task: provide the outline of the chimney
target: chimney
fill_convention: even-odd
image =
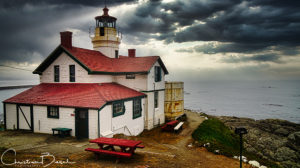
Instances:
[[[65,32],[60,32],[61,40],[61,45],[66,48],[72,48],[72,32],[68,31],[63,31]]]
[[[136,49],[128,49],[128,56],[130,57],[134,57],[132,58],[136,57]]]

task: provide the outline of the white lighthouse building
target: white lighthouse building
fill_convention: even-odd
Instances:
[[[126,135],[138,135],[145,129],[151,129],[165,122],[164,107],[165,85],[165,76],[168,72],[163,62],[159,56],[148,56],[138,57],[135,53],[135,49],[128,49],[128,56],[120,56],[118,52],[120,41],[116,27],[116,18],[108,15],[108,8],[103,8],[103,15],[95,17],[96,21],[95,36],[92,38],[93,50],[76,47],[72,45],[72,32],[61,32],[61,43],[57,47],[32,73],[40,76],[40,84],[4,101],[4,120],[6,129],[25,130],[41,133],[52,133],[52,128],[60,127],[72,129],[71,135],[80,138],[87,138],[91,139],[99,137],[110,137],[115,134],[122,133]]]

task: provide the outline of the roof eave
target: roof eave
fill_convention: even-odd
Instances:
[[[108,101],[107,100],[106,104],[110,104],[118,101],[126,101],[131,100],[137,98],[144,98],[148,96],[143,93],[145,95],[136,96],[127,98],[114,100]]]
[[[62,52],[64,52],[76,62],[80,65],[86,70],[90,73],[91,71],[88,67],[79,60],[68,51],[69,50],[63,47],[64,46],[59,45],[38,67],[33,71],[33,74],[37,74],[41,75],[43,72],[43,71],[47,69],[47,68]]]
[[[87,73],[90,74],[99,74],[114,75],[119,75],[134,74],[146,74],[150,73],[148,71],[144,71],[130,72],[114,72],[100,71],[91,71]]]

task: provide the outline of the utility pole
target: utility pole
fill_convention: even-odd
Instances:
[[[243,134],[247,134],[248,132],[246,128],[242,127],[237,127],[235,130],[235,134],[239,134],[240,140],[240,168],[242,168],[242,157],[243,143],[243,137],[242,139]]]

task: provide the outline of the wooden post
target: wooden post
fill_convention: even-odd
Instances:
[[[17,130],[19,130],[19,106],[20,105],[16,104],[16,108],[17,122]]]
[[[34,132],[34,122],[33,109],[33,105],[30,105],[30,109],[31,123],[31,131]]]
[[[3,107],[4,117],[4,129],[7,130],[7,125],[6,112],[6,103],[3,103]]]

